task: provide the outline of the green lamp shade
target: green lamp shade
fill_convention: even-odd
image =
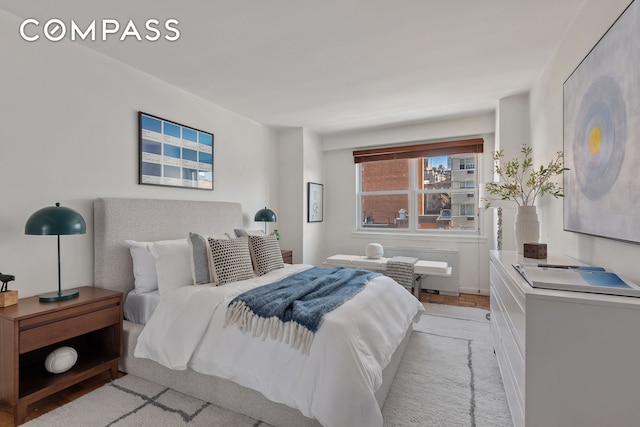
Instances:
[[[86,234],[86,224],[82,216],[77,212],[72,209],[60,206],[57,202],[55,206],[45,207],[32,214],[27,221],[25,227],[25,234],[30,235],[63,235]]]
[[[261,209],[255,214],[254,221],[261,222],[276,222],[276,214],[271,210],[265,207],[264,209]]]
[[[54,206],[46,207],[39,210],[32,214],[27,221],[25,227],[25,234],[30,235],[57,235],[58,264],[58,291],[40,295],[39,300],[42,302],[52,302],[75,298],[79,293],[77,289],[63,290],[61,288],[60,235],[86,234],[86,224],[82,216],[77,212],[72,209],[60,206],[59,202]]]

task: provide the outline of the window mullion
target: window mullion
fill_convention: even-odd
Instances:
[[[416,163],[417,164],[420,159],[412,159],[410,163],[409,174],[409,193],[408,197],[409,201],[408,211],[409,219],[409,229],[414,232],[417,228],[418,220],[418,211],[416,191],[417,191],[417,180],[418,176]]]

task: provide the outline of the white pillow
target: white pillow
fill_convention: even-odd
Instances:
[[[149,250],[155,259],[155,265],[158,282],[158,290],[160,295],[164,295],[177,288],[193,284],[190,249],[188,239],[180,239],[178,240],[172,240],[152,242],[148,243]]]
[[[139,294],[153,291],[158,289],[158,282],[154,256],[148,251],[147,242],[139,242],[131,240],[126,240],[125,242],[130,249],[133,265],[134,282],[135,292]]]

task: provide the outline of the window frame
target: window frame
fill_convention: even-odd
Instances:
[[[452,164],[451,171],[460,170],[474,170],[475,180],[467,180],[463,182],[473,182],[473,188],[466,187],[442,189],[419,189],[418,184],[419,168],[423,166],[423,157],[409,159],[409,185],[407,190],[392,190],[362,191],[362,163],[356,163],[356,232],[375,233],[403,234],[440,236],[447,235],[476,237],[481,235],[480,213],[478,200],[480,196],[479,191],[481,172],[479,165],[481,165],[481,153],[471,152],[467,153],[456,153],[448,155],[448,157],[463,155],[474,155],[474,169],[468,169],[465,161],[465,169],[454,169]],[[451,194],[452,198],[454,194],[473,194],[475,214],[473,216],[475,221],[475,228],[468,229],[426,228],[428,229],[419,228],[418,219],[418,199],[420,194],[433,194],[445,192]],[[362,216],[363,208],[363,196],[374,196],[376,195],[406,195],[408,199],[407,215],[409,225],[405,228],[388,227],[390,228],[365,226]],[[472,215],[464,215],[452,211],[452,217],[471,217]]]

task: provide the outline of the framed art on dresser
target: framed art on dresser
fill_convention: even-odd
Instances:
[[[213,190],[213,179],[214,135],[210,133],[141,112],[139,112],[139,184],[166,186],[209,190]]]

